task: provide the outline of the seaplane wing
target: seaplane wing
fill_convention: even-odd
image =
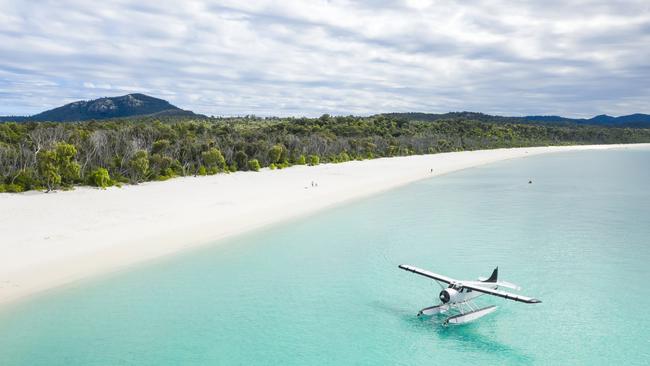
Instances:
[[[503,281],[490,282],[480,281],[463,281],[461,282],[465,285],[479,286],[494,285],[501,287],[504,287],[519,291],[522,288],[518,286],[509,282]]]
[[[453,282],[458,282],[458,281],[449,277],[435,273],[425,270],[413,266],[407,265],[399,265],[399,268],[407,271],[411,272],[442,282],[449,284]]]
[[[537,299],[524,296],[520,295],[513,294],[505,291],[497,290],[492,289],[462,282],[461,285],[463,288],[470,289],[474,291],[480,292],[491,295],[500,297],[511,300],[532,304],[537,303],[541,303],[541,301]]]

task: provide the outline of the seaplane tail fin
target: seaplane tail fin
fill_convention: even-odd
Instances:
[[[496,267],[493,271],[490,277],[484,280],[481,281],[483,282],[497,282],[498,274],[498,267]]]

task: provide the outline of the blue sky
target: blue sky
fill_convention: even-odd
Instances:
[[[554,114],[576,117],[604,114],[650,113],[650,1],[472,1],[376,1],[172,1],[0,0],[0,116],[33,114],[71,101],[139,92],[166,99],[183,108],[210,115],[274,115],[369,114],[394,111],[444,112],[465,110],[507,115]]]

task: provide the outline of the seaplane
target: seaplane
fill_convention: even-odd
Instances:
[[[480,308],[473,303],[473,300],[482,295],[491,295],[515,301],[531,304],[542,303],[537,299],[499,290],[499,286],[519,291],[521,287],[505,281],[498,281],[498,267],[496,267],[489,278],[479,277],[477,281],[458,280],[409,265],[399,265],[399,268],[434,280],[439,284],[442,289],[438,296],[441,303],[436,305],[425,308],[419,311],[418,316],[431,316],[437,314],[443,314],[449,312],[454,314],[446,319],[442,325],[467,323],[480,318],[495,311],[497,307],[493,305],[482,308]]]

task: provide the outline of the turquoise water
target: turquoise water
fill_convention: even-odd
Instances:
[[[424,181],[284,224],[126,271],[54,291],[0,311],[0,365],[375,365],[614,364],[641,365],[650,363],[650,197],[650,149],[561,153],[502,162]],[[433,281],[396,269],[399,263],[412,264],[462,279],[486,276],[498,264],[501,278],[523,286],[521,293],[542,299],[542,304],[530,305],[484,296],[478,302],[499,305],[498,311],[468,325],[442,327],[443,318],[423,319],[414,316],[420,308],[435,304],[439,288]]]

